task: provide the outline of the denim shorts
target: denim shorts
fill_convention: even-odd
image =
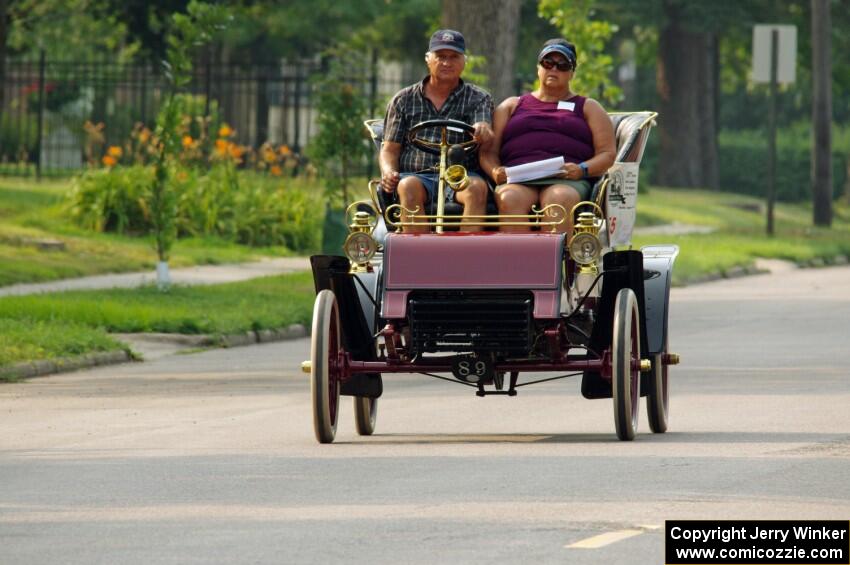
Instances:
[[[414,176],[421,182],[425,189],[428,196],[427,202],[432,202],[436,200],[438,187],[438,173],[400,173],[400,180],[406,177]],[[446,202],[456,202],[454,190],[445,183],[444,189]],[[468,172],[469,177],[482,178],[481,175],[475,172]]]

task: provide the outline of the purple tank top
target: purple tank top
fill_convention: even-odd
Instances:
[[[575,104],[571,109],[558,109],[559,102],[542,102],[530,94],[520,96],[518,103],[503,132],[500,159],[503,166],[513,166],[555,157],[562,156],[566,162],[580,163],[593,157],[594,151],[592,133],[583,113],[586,98],[578,95],[560,103],[569,106],[564,102]]]

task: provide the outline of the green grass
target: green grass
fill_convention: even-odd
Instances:
[[[224,335],[254,330],[280,328],[293,323],[309,324],[314,294],[311,272],[306,272],[211,286],[185,287],[175,286],[167,292],[161,292],[154,287],[97,291],[79,291],[0,298],[0,318],[7,326],[0,325],[0,345],[11,344],[22,338],[27,345],[5,347],[0,365],[38,358],[39,339],[66,345],[54,349],[63,354],[97,351],[105,344],[114,349],[116,343],[109,340],[107,332],[155,332]],[[75,332],[79,333],[80,351],[70,351],[64,341],[73,342]],[[15,335],[22,328],[31,328],[20,338]]]
[[[0,286],[26,282],[36,282],[115,272],[124,272],[153,269],[157,258],[150,238],[131,237],[87,231],[69,222],[63,200],[70,184],[67,180],[46,181],[38,182],[26,179],[0,179]],[[264,256],[278,256],[292,254],[285,247],[250,248],[214,238],[189,238],[179,240],[174,246],[170,262],[172,267],[240,262],[256,260]],[[62,250],[41,250],[38,245],[43,240],[59,241],[66,247]]]
[[[101,330],[70,322],[55,320],[46,320],[36,321],[24,319],[4,319],[0,316],[0,368],[23,361],[68,358],[94,352],[117,350],[126,348]]]
[[[653,188],[650,192],[641,196],[638,203],[638,225],[666,224],[675,222],[714,227],[716,231],[709,234],[673,235],[637,235],[632,239],[636,247],[654,243],[674,243],[679,245],[681,250],[674,269],[674,284],[680,284],[711,273],[722,272],[734,267],[752,266],[756,258],[776,258],[800,263],[819,258],[828,263],[838,255],[850,256],[850,206],[836,202],[834,210],[835,216],[831,229],[813,227],[811,206],[807,204],[778,204],[775,210],[775,236],[767,237],[763,200],[745,196],[712,192]]]

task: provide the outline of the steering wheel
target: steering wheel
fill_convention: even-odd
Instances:
[[[465,140],[457,144],[446,144],[460,146],[464,151],[464,155],[468,157],[474,153],[478,148],[478,142],[473,139],[474,129],[471,125],[461,121],[448,119],[435,119],[423,121],[415,125],[408,130],[408,141],[415,147],[427,153],[439,155],[441,151],[442,144],[439,142],[434,142],[421,138],[418,133],[430,128],[441,128],[441,139],[448,139],[449,130],[456,131],[463,134]]]

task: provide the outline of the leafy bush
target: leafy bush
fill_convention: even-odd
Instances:
[[[720,179],[721,190],[755,196],[766,196],[768,157],[766,136],[763,131],[750,130],[720,132],[719,141]],[[801,126],[780,132],[777,139],[776,200],[791,202],[811,199],[811,154],[810,133]],[[846,182],[848,151],[833,146],[833,194],[838,197]]]
[[[320,248],[325,199],[321,193],[292,179],[277,178],[251,171],[237,171],[232,162],[219,162],[207,170],[181,166],[169,174],[169,188],[176,197],[176,225],[178,237],[193,236],[215,236],[251,246],[283,245],[297,252],[314,252]],[[152,215],[146,205],[154,173],[153,167],[136,165],[90,170],[75,179],[70,196],[70,215],[77,223],[89,229],[127,234],[149,233]]]
[[[12,113],[0,112],[0,161],[15,162],[19,160],[27,160],[36,153],[38,134],[38,124],[36,116],[27,114],[15,117]]]

